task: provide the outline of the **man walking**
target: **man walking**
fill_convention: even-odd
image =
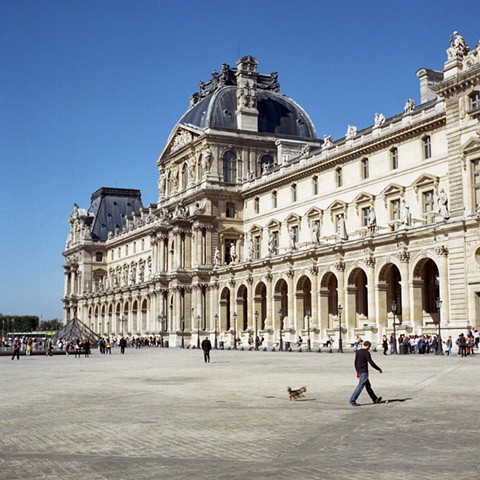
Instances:
[[[359,377],[359,382],[355,390],[352,394],[349,401],[352,406],[360,406],[356,401],[363,389],[365,387],[373,403],[380,403],[383,397],[377,397],[374,392],[369,381],[368,364],[369,364],[381,373],[383,372],[382,369],[375,364],[372,359],[369,351],[371,347],[371,341],[365,341],[361,349],[357,350],[354,363],[358,379]]]
[[[201,345],[204,355],[204,359],[205,363],[210,362],[210,351],[212,348],[212,346],[210,341],[207,336],[202,342]]]

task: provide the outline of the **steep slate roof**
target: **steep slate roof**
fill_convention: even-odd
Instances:
[[[93,221],[91,229],[91,233],[93,241],[106,241],[109,232],[115,232],[116,229],[121,231],[125,224],[125,217],[139,212],[143,207],[141,199],[141,191],[134,189],[130,189],[110,188],[102,187],[92,194],[90,207],[88,213],[93,215]]]

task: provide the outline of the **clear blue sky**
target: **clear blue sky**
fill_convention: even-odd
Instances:
[[[480,40],[479,8],[476,0],[329,1],[311,0],[198,1],[144,0],[0,0],[0,233],[0,314],[35,314],[47,319],[62,317],[63,273],[63,250],[69,229],[68,218],[75,202],[88,209],[91,193],[103,186],[141,189],[144,206],[157,200],[157,172],[155,162],[176,122],[188,107],[189,96],[225,62],[233,66],[238,58],[247,54],[258,58],[260,73],[278,71],[282,92],[296,100],[309,114],[320,138],[329,133],[335,139],[345,135],[348,123],[363,128],[372,124],[375,111],[391,116],[402,111],[406,98],[420,99],[416,70],[422,67],[442,69],[451,32],[457,29],[472,47]]]

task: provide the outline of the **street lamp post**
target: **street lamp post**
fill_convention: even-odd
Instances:
[[[121,316],[119,320],[122,325],[122,331],[121,335],[123,338],[124,334],[124,326],[127,321],[127,317],[126,319],[125,316]]]
[[[393,327],[394,347],[394,354],[397,354],[397,347],[396,328],[396,316],[395,316],[397,309],[397,304],[395,300],[393,300],[391,304],[391,309],[393,316]]]
[[[343,309],[342,305],[338,305],[338,309],[339,325],[339,344],[338,353],[343,353],[343,348],[342,331],[342,327],[341,320]]]
[[[283,333],[282,335],[283,327],[283,311],[280,307],[278,314],[279,312],[279,321],[280,339],[280,351],[283,351]]]
[[[235,312],[233,313],[234,323],[234,349],[237,350],[237,312]]]
[[[183,350],[184,346],[184,339],[185,323],[184,319],[182,316],[181,325],[182,336],[181,343],[181,347]]]
[[[107,336],[109,339],[110,335],[110,321],[107,321]]]
[[[104,336],[102,334],[102,322],[99,322],[99,332],[100,336]]]
[[[197,348],[200,348],[200,322],[201,318],[200,315],[197,315]]]
[[[306,312],[307,316],[307,331],[308,335],[307,340],[307,351],[310,352],[311,352],[311,347],[310,328],[310,316],[311,312],[309,308],[308,308]]]
[[[255,350],[258,351],[258,318],[259,314],[258,311],[255,311],[254,318],[255,316]]]
[[[216,351],[218,348],[217,338],[218,322],[218,314],[215,314],[214,317],[214,326],[215,330],[214,335],[215,336],[214,343],[214,347]]]
[[[439,298],[437,298],[436,303],[438,314],[438,353],[439,355],[443,355],[443,349],[441,335],[441,308],[443,301]]]

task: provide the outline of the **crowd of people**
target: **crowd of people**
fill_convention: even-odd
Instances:
[[[395,345],[395,339],[393,335],[388,338],[384,335],[382,341],[383,352],[385,356],[389,350],[391,354],[395,353],[395,347],[397,347],[397,353],[406,354],[434,354],[438,355],[443,353],[449,356],[453,355],[455,352],[459,355],[463,357],[474,354],[479,347],[480,335],[477,329],[469,327],[466,333],[461,333],[454,339],[450,334],[446,339],[442,339],[437,335],[409,335],[401,334],[397,340],[397,345]]]

